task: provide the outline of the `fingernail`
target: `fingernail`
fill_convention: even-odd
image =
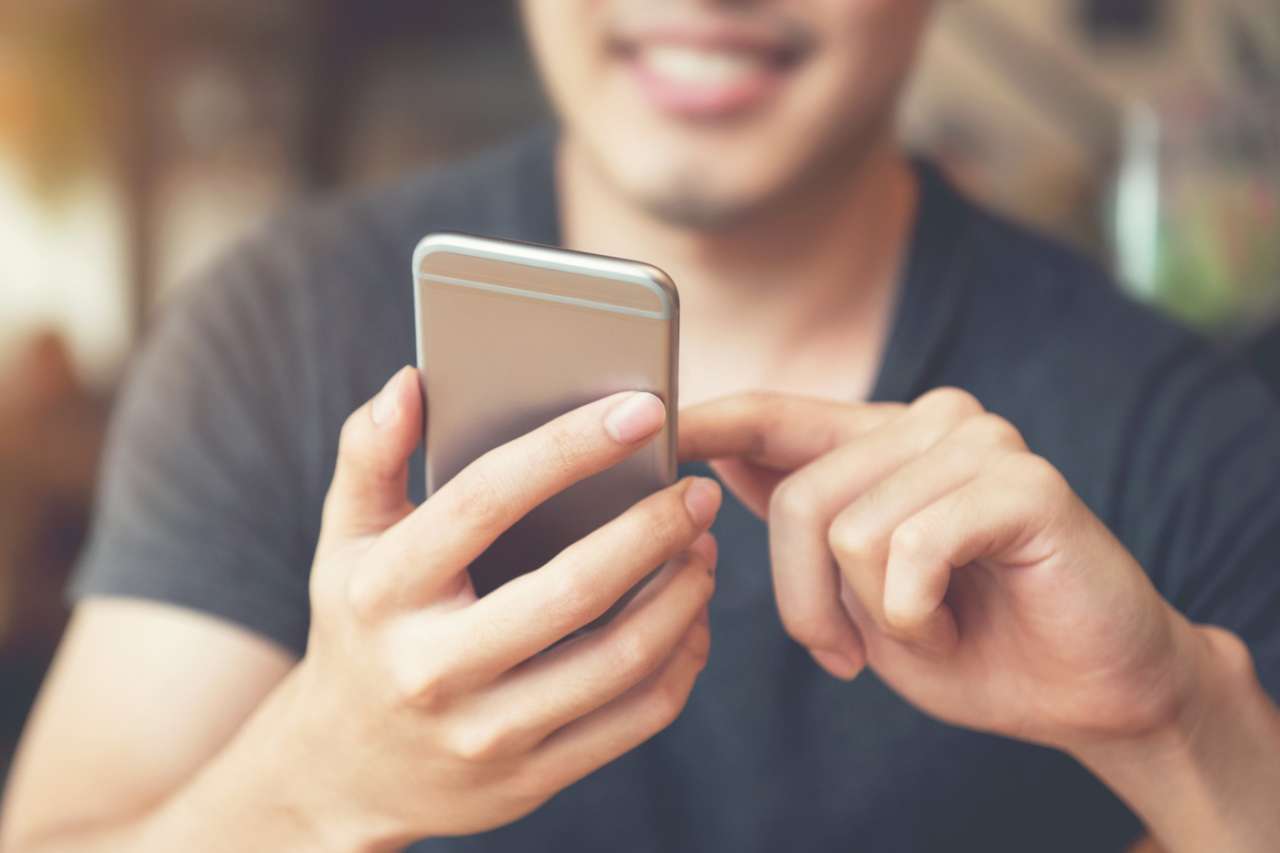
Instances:
[[[710,526],[719,508],[721,501],[721,489],[716,481],[705,478],[693,478],[684,494],[684,502],[695,525],[702,527]]]
[[[659,398],[649,392],[636,392],[611,408],[604,420],[605,429],[612,438],[622,444],[632,444],[650,436],[659,430],[665,422],[665,407]]]
[[[376,427],[384,427],[390,424],[395,418],[399,410],[398,383],[404,371],[398,371],[384,386],[375,398],[371,407],[371,418]]]
[[[852,680],[861,670],[862,666],[861,661],[855,659],[846,653],[842,652],[818,649],[811,649],[810,654],[822,667],[835,676],[844,680]]]

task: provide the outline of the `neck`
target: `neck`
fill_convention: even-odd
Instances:
[[[682,399],[686,401],[752,388],[844,395],[866,393],[877,365],[914,213],[917,191],[914,174],[904,155],[887,134],[882,142],[868,148],[841,172],[812,182],[812,189],[770,206],[767,212],[721,230],[690,229],[659,220],[615,191],[568,137],[561,144],[557,174],[564,241],[568,247],[651,262],[670,273],[681,291]],[[846,366],[843,372],[831,370],[832,363]]]

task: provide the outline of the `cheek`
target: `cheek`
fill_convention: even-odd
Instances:
[[[814,19],[823,38],[828,39],[833,47],[861,59],[864,63],[877,62],[898,68],[908,62],[933,5],[933,0],[814,0]]]
[[[590,90],[592,81],[599,73],[606,56],[604,40],[601,34],[603,4],[597,0],[522,0],[520,7],[530,51],[552,98],[560,103],[572,103]]]
[[[909,17],[914,15],[922,8],[926,8],[932,5],[932,0],[811,0],[806,5],[812,10],[815,18],[819,16],[826,22],[838,21],[847,25],[860,26],[869,21],[882,20],[892,17]]]
[[[838,102],[826,106],[836,113],[867,113],[880,111],[893,96],[910,67],[932,4],[931,0],[815,0],[815,22],[825,43],[823,77],[823,85],[814,86],[815,91]]]

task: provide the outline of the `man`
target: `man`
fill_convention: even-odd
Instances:
[[[119,411],[96,532],[75,588],[76,615],[12,780],[6,828],[9,850],[386,849],[426,838],[422,850],[1119,850],[1144,828],[1171,850],[1266,850],[1280,837],[1280,630],[1274,617],[1280,598],[1280,412],[1259,385],[1176,329],[1123,301],[1087,263],[972,207],[892,143],[892,108],[931,8],[927,0],[694,3],[523,3],[531,40],[562,125],[556,138],[540,137],[398,190],[286,223],[229,258],[159,330]],[[662,403],[641,392],[595,402],[487,455],[419,507],[422,406],[413,372],[407,257],[418,236],[448,228],[642,258],[668,269],[682,289],[681,443],[686,460],[710,459],[732,495],[697,475],[651,497],[533,572],[476,601],[464,568],[497,534],[539,501],[642,446],[662,423]],[[608,628],[534,656],[594,617],[656,564],[664,571]]]

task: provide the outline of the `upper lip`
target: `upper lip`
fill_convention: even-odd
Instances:
[[[680,45],[711,50],[730,50],[763,54],[776,61],[784,62],[796,59],[808,48],[808,41],[798,29],[731,19],[654,20],[626,23],[614,29],[610,39],[614,48],[627,53],[648,45]]]

